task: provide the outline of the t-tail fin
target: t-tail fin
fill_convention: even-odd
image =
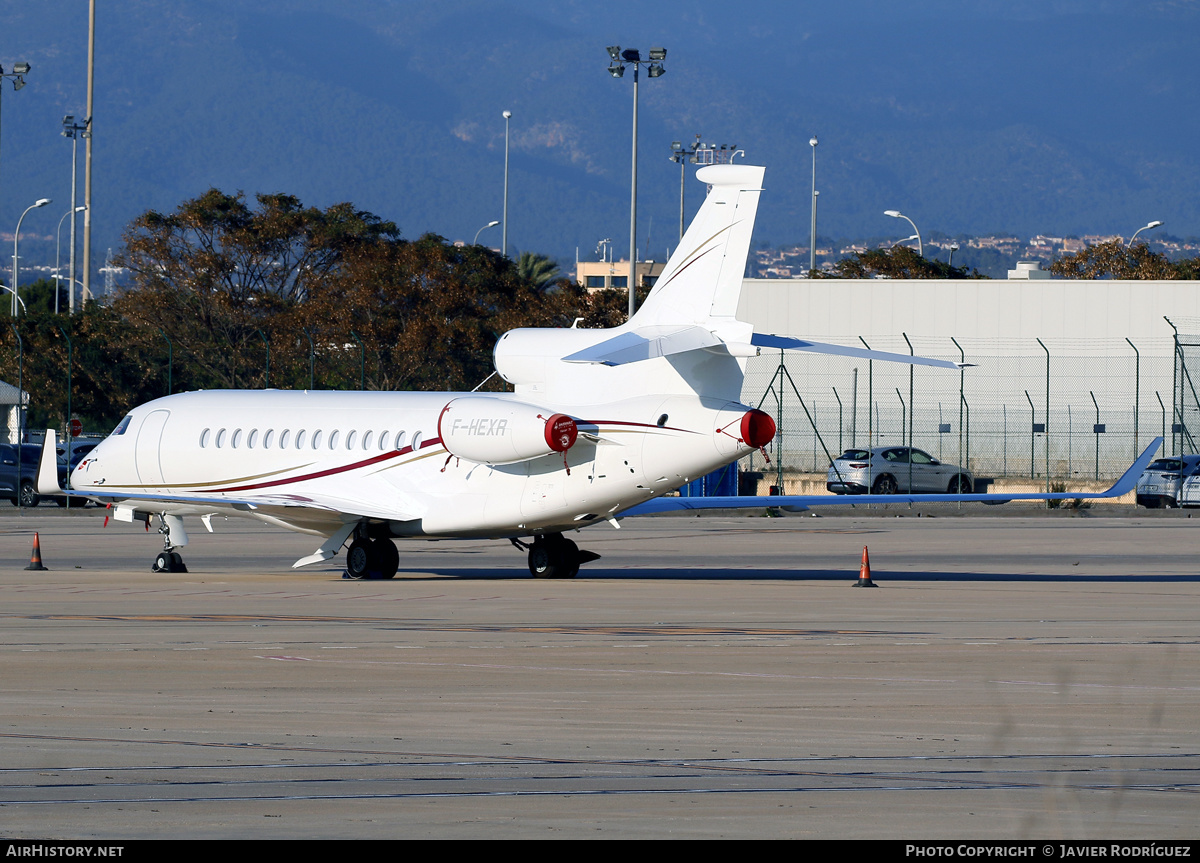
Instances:
[[[711,185],[709,193],[646,300],[630,322],[633,327],[708,323],[712,318],[731,319],[736,315],[765,169],[756,165],[707,165],[696,172],[697,179]]]

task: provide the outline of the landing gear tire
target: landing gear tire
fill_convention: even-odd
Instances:
[[[898,493],[898,486],[896,481],[891,475],[883,475],[876,480],[872,488],[873,494],[886,495],[891,495]]]
[[[362,580],[369,577],[371,560],[370,547],[370,541],[358,539],[351,544],[346,553],[346,562],[345,577],[351,580]]]
[[[390,539],[356,539],[346,552],[346,568],[344,577],[351,580],[376,579],[393,579],[398,569],[399,559],[398,549]]]
[[[188,572],[187,568],[182,559],[181,555],[177,552],[164,550],[157,555],[151,569],[156,573],[166,572],[171,573],[184,573]]]
[[[537,538],[529,550],[529,570],[533,576],[543,578],[571,578],[577,575],[581,561],[578,546],[571,540],[565,538],[560,534],[549,534]]]

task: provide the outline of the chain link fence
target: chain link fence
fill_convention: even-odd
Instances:
[[[1110,481],[1122,474],[1156,435],[1167,438],[1161,453],[1198,452],[1193,435],[1200,437],[1200,337],[1151,339],[1137,345],[1128,339],[1036,339],[874,338],[861,345],[879,350],[976,364],[962,372],[817,354],[767,352],[749,361],[742,400],[773,415],[780,430],[768,453],[773,463],[765,466],[761,455],[743,462],[743,469],[766,472],[825,473],[832,458],[851,447],[911,444],[943,461],[968,467],[978,477],[1024,477],[1047,483],[1074,480]]]

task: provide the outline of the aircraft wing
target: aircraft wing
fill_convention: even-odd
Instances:
[[[968,363],[959,363],[943,360],[812,341],[793,337],[754,333],[751,339],[751,344],[758,346],[853,357],[871,360],[879,360],[914,365],[920,365],[958,370],[973,365]]]
[[[652,499],[622,512],[622,516],[646,515],[652,513],[709,509],[760,509],[772,507],[801,511],[814,506],[946,502],[979,502],[987,504],[998,504],[1018,500],[1052,500],[1109,499],[1123,496],[1134,490],[1138,479],[1149,464],[1163,441],[1163,437],[1156,437],[1140,456],[1110,488],[1102,492],[1069,492],[1047,493],[1020,492],[1007,494],[937,494],[791,495],[769,496],[663,497]]]

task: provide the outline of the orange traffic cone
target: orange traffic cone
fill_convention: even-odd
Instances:
[[[867,547],[864,546],[862,557],[859,577],[853,586],[858,587],[878,587],[872,581],[871,576],[869,559]]]
[[[39,535],[35,532],[30,563],[24,570],[41,571],[48,570],[42,563],[41,557]]]

